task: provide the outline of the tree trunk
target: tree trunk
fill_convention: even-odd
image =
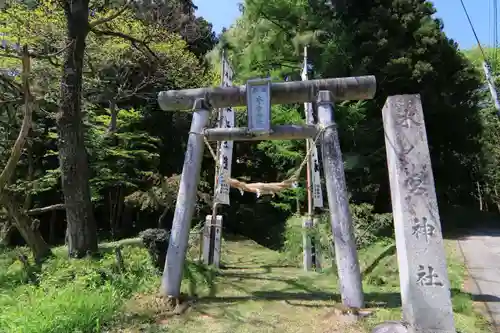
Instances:
[[[54,209],[54,211],[52,211],[50,219],[49,232],[49,244],[55,244],[55,232],[57,213]]]
[[[96,224],[90,198],[89,175],[88,159],[84,141],[84,132],[81,109],[82,87],[82,71],[86,37],[89,30],[89,15],[88,0],[65,0],[64,9],[67,22],[67,42],[69,46],[65,55],[61,85],[61,100],[60,109],[57,120],[59,139],[59,153],[63,194],[65,201],[67,220],[68,252],[71,257],[81,258],[87,254],[95,253],[98,248]]]
[[[389,182],[388,174],[385,174],[379,184],[379,188],[376,197],[373,208],[373,213],[383,213],[392,212],[392,207],[391,202]]]
[[[0,197],[0,202],[7,210],[8,214],[12,219],[16,227],[25,241],[32,251],[36,262],[39,262],[52,255],[50,248],[43,238],[39,230],[31,227],[31,218],[26,214],[15,200],[12,194],[5,194]]]
[[[3,246],[7,246],[11,245],[11,238],[15,229],[15,228],[11,223],[10,221],[6,221],[5,224],[0,227],[0,247]]]
[[[108,129],[108,133],[110,133],[111,134],[116,132],[117,128],[117,123],[118,109],[116,104],[114,101],[110,100],[109,103],[109,107],[111,115],[111,118],[110,123]]]
[[[109,189],[109,212],[110,216],[109,218],[111,237],[114,240],[119,232],[120,226],[123,210],[123,191],[121,185],[117,185]]]
[[[498,194],[498,192],[496,187],[496,185],[494,189],[495,195],[495,201],[499,214],[500,212],[500,198]]]
[[[24,99],[24,118],[17,138],[12,148],[10,156],[5,166],[0,175],[0,204],[6,208],[8,216],[13,220],[12,222],[19,231],[26,242],[32,251],[36,261],[40,261],[51,254],[51,250],[42,237],[38,229],[32,228],[32,222],[26,213],[25,209],[15,201],[13,194],[7,192],[6,187],[11,183],[24,146],[30,130],[32,121],[32,116],[34,105],[32,96],[30,90],[30,83],[31,63],[27,45],[23,45],[22,68],[22,80]],[[26,198],[26,204],[31,203]]]
[[[27,179],[29,183],[27,187],[23,209],[24,210],[26,211],[30,209],[32,205],[32,196],[31,194],[32,184],[34,177],[34,166],[32,140],[29,139],[29,134],[30,136],[31,128],[29,132],[28,130],[28,139],[25,145],[26,147],[26,151],[28,166],[28,172]]]
[[[479,203],[479,210],[482,211],[483,211],[483,203],[481,190],[479,182],[476,182],[477,192]]]

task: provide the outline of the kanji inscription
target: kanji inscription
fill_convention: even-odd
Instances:
[[[383,109],[384,132],[389,174],[395,234],[399,267],[403,316],[412,332],[419,333],[437,332],[444,333],[456,333],[454,322],[444,246],[442,236],[433,174],[422,107],[419,95],[400,95],[389,97]]]
[[[444,285],[442,281],[440,280],[439,276],[433,266],[429,265],[419,265],[418,267],[416,284],[420,286],[436,286],[443,287]]]
[[[430,238],[431,238],[436,235],[436,228],[435,224],[431,221],[430,221],[425,217],[419,218],[415,217],[413,220],[412,233],[417,239],[421,239],[422,238],[426,240],[426,242],[429,242]]]

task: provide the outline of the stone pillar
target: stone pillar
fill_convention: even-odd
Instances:
[[[221,242],[222,216],[217,214],[216,219],[212,219],[212,215],[207,215],[205,221],[205,225],[203,235],[203,262],[208,265],[212,264],[219,269],[220,260]],[[213,242],[210,241],[213,239]]]
[[[314,242],[315,248],[314,259],[313,263],[316,271],[320,271],[322,270],[321,261],[322,257],[321,256],[321,241],[320,236],[316,237],[315,236]],[[313,225],[316,229],[319,228],[319,220],[316,216],[313,219]]]
[[[210,251],[211,253],[211,246],[212,230],[213,232],[212,225],[212,215],[207,215],[205,219],[205,222],[203,230],[203,263],[207,265],[211,264]]]
[[[209,116],[208,105],[201,99],[196,101],[188,141],[180,183],[170,237],[164,270],[161,285],[161,294],[166,296],[179,297],[180,293],[184,263],[188,246],[189,234],[197,196],[197,189],[200,178],[200,172],[204,148],[204,140],[201,134],[203,130],[208,124]]]
[[[313,226],[312,218],[310,216],[306,216],[308,217],[303,218],[303,224],[302,233],[303,241],[302,239],[303,249],[303,267],[304,271],[310,271],[312,268],[312,247],[311,238],[309,234],[310,231]]]
[[[320,91],[317,100],[319,124],[325,129],[321,139],[321,148],[331,222],[340,286],[340,291],[343,304],[349,307],[362,308],[364,304],[364,299],[362,287],[361,276],[351,215],[349,208],[343,163],[339,142],[337,129],[334,120],[333,104],[331,100],[331,95],[329,91]]]
[[[450,291],[444,247],[429,151],[422,107],[419,95],[400,95],[389,97],[383,109],[385,140],[395,229],[404,322],[407,322],[409,332],[420,333],[455,333]]]
[[[211,229],[215,232],[214,239],[213,260],[212,264],[217,268],[221,267],[220,266],[221,248],[221,243],[222,239],[221,238],[222,226],[223,218],[221,215],[217,215],[216,218],[215,223],[216,223],[213,229]]]

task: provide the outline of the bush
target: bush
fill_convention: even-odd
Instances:
[[[392,223],[392,214],[376,214],[372,213],[372,205],[366,204],[361,204],[357,205],[351,204],[350,209],[352,216],[356,241],[358,248],[363,248],[375,242],[376,238],[390,227]],[[303,248],[302,250],[303,234],[304,230],[302,226],[305,216],[294,215],[287,220],[284,236],[285,240],[284,245],[284,250],[287,260],[297,264],[302,262]],[[315,241],[315,246],[319,251],[323,260],[334,262],[334,251],[329,212],[318,216],[316,225],[306,231]]]
[[[350,210],[352,215],[356,240],[358,248],[363,248],[374,243],[375,241],[380,235],[388,230],[392,230],[390,236],[393,236],[392,219],[392,213],[374,214],[372,205],[365,203],[357,205],[353,204],[350,205]]]
[[[157,284],[157,279],[154,273],[154,267],[150,264],[145,250],[136,248],[124,248],[122,253],[124,261],[124,271],[119,270],[113,252],[105,253],[100,260],[89,258],[78,260],[71,260],[57,256],[44,263],[37,275],[38,285],[16,282],[17,286],[12,283],[0,286],[0,332],[5,333],[33,333],[102,332],[105,324],[113,318],[124,302],[131,294],[141,291],[148,291]],[[3,264],[9,265],[0,268],[8,273],[11,278],[20,277],[24,268],[19,261],[4,260]]]
[[[145,230],[139,234],[145,247],[148,251],[151,261],[153,265],[159,272],[163,271],[165,265],[166,255],[168,247],[169,237],[169,233],[164,229],[157,229],[149,229]]]
[[[163,272],[169,243],[170,232],[169,232],[164,229],[153,228],[155,229],[147,229],[139,234],[143,244],[148,251],[152,264],[159,272]],[[193,253],[198,251],[201,240],[201,232],[204,224],[198,224],[191,228],[188,241],[187,257],[189,258]]]

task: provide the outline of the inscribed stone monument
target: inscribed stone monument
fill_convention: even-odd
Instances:
[[[408,323],[408,331],[418,333],[455,333],[445,253],[429,152],[420,95],[399,95],[389,97],[383,109],[384,130],[394,219],[404,321]]]

